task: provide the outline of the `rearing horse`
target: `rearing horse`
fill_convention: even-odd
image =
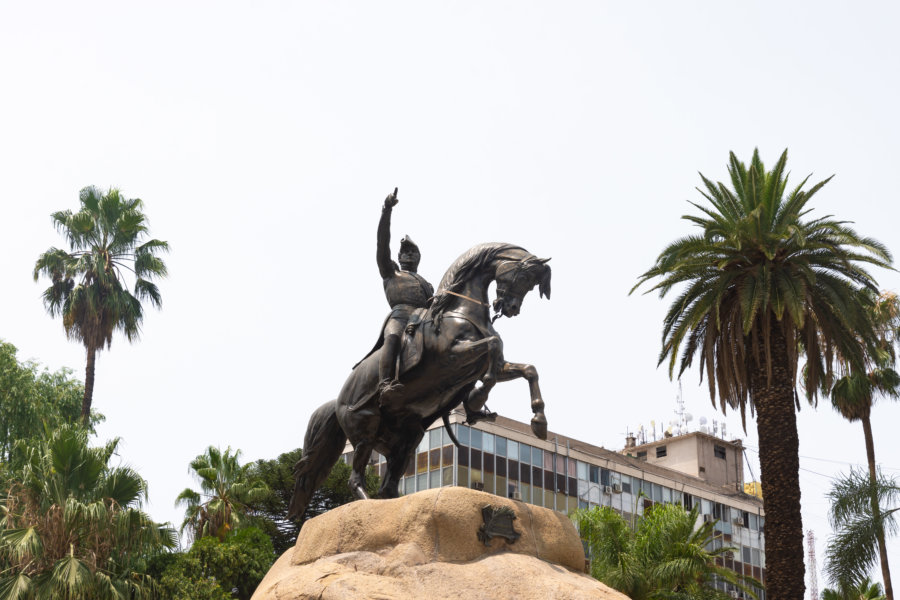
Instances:
[[[365,500],[365,469],[374,450],[387,458],[387,469],[378,496],[384,498],[397,498],[399,483],[409,459],[430,425],[439,418],[446,420],[451,410],[464,402],[471,421],[476,421],[492,387],[499,382],[525,377],[530,387],[533,433],[546,440],[547,426],[536,370],[534,366],[504,361],[502,340],[493,327],[489,312],[488,286],[496,280],[495,319],[502,315],[509,317],[519,314],[524,296],[538,284],[541,296],[549,298],[551,271],[546,259],[540,259],[517,246],[500,242],[477,245],[459,257],[447,271],[431,304],[418,326],[423,337],[421,359],[401,376],[403,387],[386,403],[379,403],[374,394],[379,382],[378,369],[380,350],[370,355],[356,366],[346,381],[337,399],[324,404],[313,413],[306,432],[302,457],[294,467],[295,485],[290,511],[292,517],[302,516],[314,491],[321,485],[342,453],[348,438],[354,448],[350,489],[357,498]]]

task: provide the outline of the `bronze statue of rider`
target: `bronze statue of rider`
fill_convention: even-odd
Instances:
[[[379,397],[382,401],[402,387],[397,378],[399,374],[397,363],[401,345],[401,337],[412,312],[418,308],[425,307],[431,300],[434,293],[433,286],[416,272],[421,256],[418,246],[407,236],[401,240],[398,256],[399,266],[390,259],[390,221],[392,209],[398,202],[396,187],[392,194],[385,199],[377,232],[377,264],[382,278],[386,297],[391,309],[383,330],[383,347],[379,365]]]

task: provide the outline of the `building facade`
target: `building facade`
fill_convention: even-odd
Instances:
[[[500,417],[495,421],[466,426],[464,413],[451,413],[451,426],[462,447],[457,449],[439,421],[426,432],[399,486],[402,495],[444,486],[466,486],[567,513],[594,506],[610,506],[629,520],[655,503],[677,503],[689,509],[697,505],[703,520],[717,520],[716,546],[733,546],[737,550],[719,561],[721,565],[765,582],[764,515],[761,498],[744,493],[742,451],[740,442],[730,442],[699,432],[636,446],[629,442],[622,451],[613,451],[551,432],[546,441],[535,438],[528,424]],[[377,453],[371,460],[381,476],[387,464]],[[727,589],[725,582],[716,582],[720,589]]]

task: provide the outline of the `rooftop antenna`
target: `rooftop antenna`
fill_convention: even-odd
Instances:
[[[718,433],[718,422],[715,418],[712,421],[712,435],[717,437]]]
[[[810,596],[811,600],[817,600],[819,597],[817,577],[817,568],[815,550],[815,537],[814,532],[811,528],[807,533],[808,553],[808,568],[810,572]]]
[[[700,427],[699,428],[700,432],[704,433],[708,433],[708,428],[706,426],[707,420],[705,416],[701,416],[699,419],[699,423]]]
[[[678,394],[676,398],[675,416],[678,418],[670,423],[673,427],[675,435],[681,435],[686,433],[686,415],[683,398],[681,382],[679,379],[678,386]]]

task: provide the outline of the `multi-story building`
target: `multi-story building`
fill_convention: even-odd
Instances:
[[[703,520],[717,520],[717,545],[734,547],[737,551],[718,560],[720,565],[765,582],[764,515],[761,498],[744,493],[742,448],[740,441],[726,441],[704,433],[696,432],[638,445],[629,437],[623,450],[613,451],[551,432],[545,442],[532,435],[529,425],[503,417],[468,427],[461,411],[451,413],[451,426],[462,447],[457,450],[439,421],[426,432],[400,483],[400,493],[408,494],[427,489],[453,485],[466,486],[568,513],[576,509],[594,506],[610,506],[629,520],[655,503],[678,503],[689,509],[697,505]],[[373,463],[383,476],[385,467],[384,458],[374,454]],[[717,582],[720,589],[726,589],[725,582]]]

